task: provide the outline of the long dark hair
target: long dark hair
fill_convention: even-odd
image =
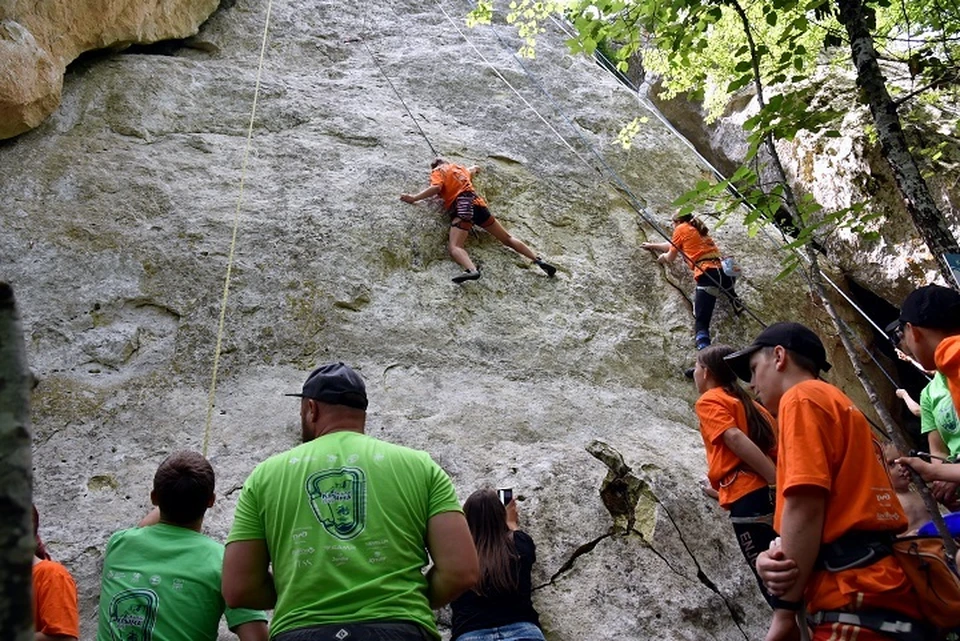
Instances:
[[[496,593],[512,593],[518,591],[518,577],[515,568],[515,561],[518,557],[511,533],[506,523],[506,510],[496,493],[489,489],[481,489],[471,494],[464,504],[463,509],[478,553],[481,577],[474,589],[479,595],[488,595]]]
[[[776,436],[773,426],[759,409],[752,398],[741,386],[735,373],[723,358],[737,350],[727,345],[713,345],[698,352],[697,360],[701,366],[708,370],[714,379],[725,392],[739,400],[745,408],[748,431],[747,435],[758,447],[762,452],[767,453],[776,446]]]
[[[676,222],[687,223],[694,227],[701,236],[707,236],[710,230],[704,222],[690,214],[676,216],[672,219]]]

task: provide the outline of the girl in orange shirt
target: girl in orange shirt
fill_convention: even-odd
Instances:
[[[720,252],[716,244],[708,234],[709,230],[705,224],[690,213],[673,217],[674,232],[670,242],[660,243],[641,243],[642,248],[664,252],[656,259],[661,263],[673,262],[682,253],[684,260],[693,272],[696,288],[694,299],[695,335],[696,350],[701,350],[711,344],[709,328],[717,298],[723,290],[733,304],[735,313],[739,314],[744,308],[734,289],[735,279],[727,275],[722,269]]]
[[[753,400],[739,384],[736,375],[722,358],[735,351],[732,347],[717,345],[699,351],[694,371],[694,380],[701,395],[695,407],[706,452],[709,482],[721,507],[729,511],[730,520],[745,559],[756,577],[764,598],[770,603],[771,597],[756,572],[755,563],[757,555],[768,548],[776,533],[772,527],[774,506],[770,488],[776,481],[776,441],[775,422],[769,412]]]

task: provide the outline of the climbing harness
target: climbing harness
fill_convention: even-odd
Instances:
[[[253,129],[256,114],[269,27],[273,0],[268,0],[252,105],[242,163],[239,190],[234,216],[231,241],[229,251],[219,318],[212,371],[202,448],[203,457],[207,456],[211,431],[219,361],[221,353],[231,274],[234,261],[239,224],[239,216],[242,203],[245,178],[252,141]]]
[[[346,40],[345,42],[352,42],[359,41],[367,52],[370,57],[399,100],[429,147],[435,159],[440,156],[428,137],[397,88],[389,77],[371,48],[368,46],[366,41],[362,34],[365,26],[365,22],[366,18],[364,17],[361,29],[361,34],[358,38]]]

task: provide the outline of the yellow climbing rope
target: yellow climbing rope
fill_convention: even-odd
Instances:
[[[202,449],[203,457],[207,456],[211,431],[218,371],[229,291],[230,281],[234,259],[239,222],[239,216],[243,199],[243,192],[257,106],[271,14],[272,0],[268,0],[251,112],[243,158],[242,162],[238,196],[234,216],[232,235],[228,257],[221,304],[210,386]]]

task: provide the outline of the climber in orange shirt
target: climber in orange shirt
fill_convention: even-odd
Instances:
[[[926,370],[936,369],[944,375],[956,409],[960,414],[960,293],[953,289],[937,285],[929,285],[917,289],[907,296],[902,305],[899,318],[899,331],[902,335],[902,344]]]
[[[813,331],[797,323],[777,323],[764,329],[750,347],[726,357],[740,378],[748,382],[763,404],[776,416],[779,427],[776,508],[773,528],[781,534],[780,544],[760,554],[756,566],[768,590],[778,598],[766,641],[785,641],[799,638],[795,615],[805,607],[813,626],[813,641],[836,639],[919,641],[932,638],[932,632],[921,619],[918,596],[889,548],[895,536],[907,528],[907,519],[890,480],[880,444],[873,437],[867,419],[841,390],[817,378],[830,368],[822,342]]]
[[[400,199],[404,202],[412,204],[420,200],[438,195],[443,201],[444,211],[449,215],[451,222],[449,233],[448,250],[452,258],[465,270],[451,280],[456,283],[479,279],[481,274],[464,249],[464,244],[474,224],[478,225],[494,236],[501,243],[528,258],[551,278],[556,272],[556,268],[543,260],[521,241],[511,236],[489,211],[487,204],[482,197],[478,196],[471,180],[481,169],[477,166],[468,167],[437,158],[431,164],[430,186],[416,194],[401,194]]]
[[[723,268],[721,253],[714,240],[708,235],[709,229],[704,223],[690,214],[678,214],[673,218],[674,230],[671,241],[661,243],[645,242],[641,244],[641,248],[662,252],[657,258],[658,263],[672,263],[680,254],[692,272],[696,285],[694,300],[694,322],[695,345],[698,352],[711,344],[710,325],[717,298],[722,293],[730,299],[734,311],[737,315],[743,311],[743,304],[735,292],[735,279],[727,274]],[[687,377],[692,376],[692,370],[687,370]]]

